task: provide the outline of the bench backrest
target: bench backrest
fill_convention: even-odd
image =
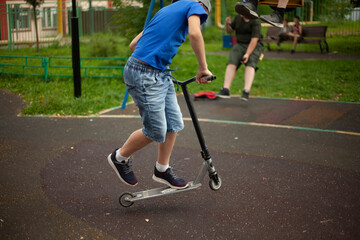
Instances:
[[[275,37],[277,37],[280,31],[280,28],[274,27],[268,27],[266,35],[268,38]]]
[[[303,26],[303,37],[314,38],[319,38],[323,39],[327,36],[326,35],[327,26]],[[275,37],[275,39],[278,35],[280,30],[280,28],[274,27],[268,27],[267,32],[266,34],[267,38]]]
[[[303,37],[318,38],[325,38],[326,36],[326,34],[327,26],[303,26]]]

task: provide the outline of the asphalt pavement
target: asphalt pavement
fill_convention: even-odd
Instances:
[[[134,154],[133,169],[139,181],[138,187],[130,188],[120,182],[106,160],[106,156],[123,143],[132,131],[142,126],[135,106],[130,104],[123,110],[115,108],[91,117],[27,117],[18,115],[25,104],[19,97],[1,89],[0,94],[0,194],[0,239],[360,239],[360,205],[360,104],[350,103],[253,98],[246,104],[237,97],[217,100],[202,100],[193,102],[215,167],[223,181],[221,189],[215,192],[209,188],[207,175],[201,189],[137,202],[129,208],[121,207],[118,201],[121,192],[136,191],[162,186],[151,179],[157,152],[157,144],[152,144]],[[185,129],[180,132],[170,162],[180,176],[192,181],[197,174],[202,163],[199,145],[182,96],[178,96],[185,122]]]

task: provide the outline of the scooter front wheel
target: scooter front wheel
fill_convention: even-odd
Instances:
[[[217,175],[215,178],[217,179],[211,178],[210,177],[209,184],[210,188],[215,191],[219,190],[222,184],[222,180],[221,180],[220,176]]]
[[[127,192],[123,193],[119,198],[119,202],[121,206],[125,207],[129,207],[133,205],[135,203],[130,200],[134,197],[133,196],[131,193]]]

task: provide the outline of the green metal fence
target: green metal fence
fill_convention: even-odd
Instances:
[[[27,47],[33,47],[36,43],[36,32],[35,21],[37,25],[40,46],[46,46],[55,42],[61,42],[63,37],[71,34],[71,28],[72,4],[72,0],[47,0],[38,7],[36,13],[36,19],[32,8],[33,7],[25,2],[17,2],[0,0],[0,48],[6,48],[10,50],[14,50],[18,48]],[[95,1],[90,0],[86,1],[77,1],[77,15],[79,19],[79,35],[88,34],[92,34],[95,32],[104,32],[113,30],[116,27],[111,24],[111,19],[113,15],[117,13],[116,9],[111,7],[111,1],[101,0]]]
[[[24,3],[15,3],[8,1],[6,4],[0,4],[0,47],[6,47],[10,50],[13,50],[17,48],[33,46],[36,44],[36,24],[39,42],[42,46],[58,41],[60,41],[63,36],[63,32],[59,29],[58,17],[59,11],[57,8],[56,2],[50,6],[47,2],[43,7],[39,7],[36,12],[36,22],[35,19],[32,7],[24,1]]]
[[[18,56],[0,56],[0,66],[1,70],[0,75],[10,75],[37,76],[42,77],[44,81],[49,81],[55,77],[73,77],[72,72],[72,57],[40,57]],[[96,58],[84,57],[80,59],[80,64],[82,71],[82,77],[95,78],[122,78],[125,63],[128,58],[126,57],[98,57]],[[91,63],[96,61],[96,65],[90,65]],[[110,65],[112,61],[113,65]]]
[[[47,67],[46,58],[40,57],[18,56],[0,56],[1,61],[0,62],[1,74],[18,75],[23,75],[40,76],[44,78],[44,80],[47,80],[46,75],[47,77]],[[9,59],[6,62],[5,59]]]

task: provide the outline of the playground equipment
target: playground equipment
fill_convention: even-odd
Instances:
[[[224,27],[224,26],[221,22],[222,18],[221,20],[221,2],[222,4],[221,0],[215,0],[215,24],[218,28],[223,29]]]

